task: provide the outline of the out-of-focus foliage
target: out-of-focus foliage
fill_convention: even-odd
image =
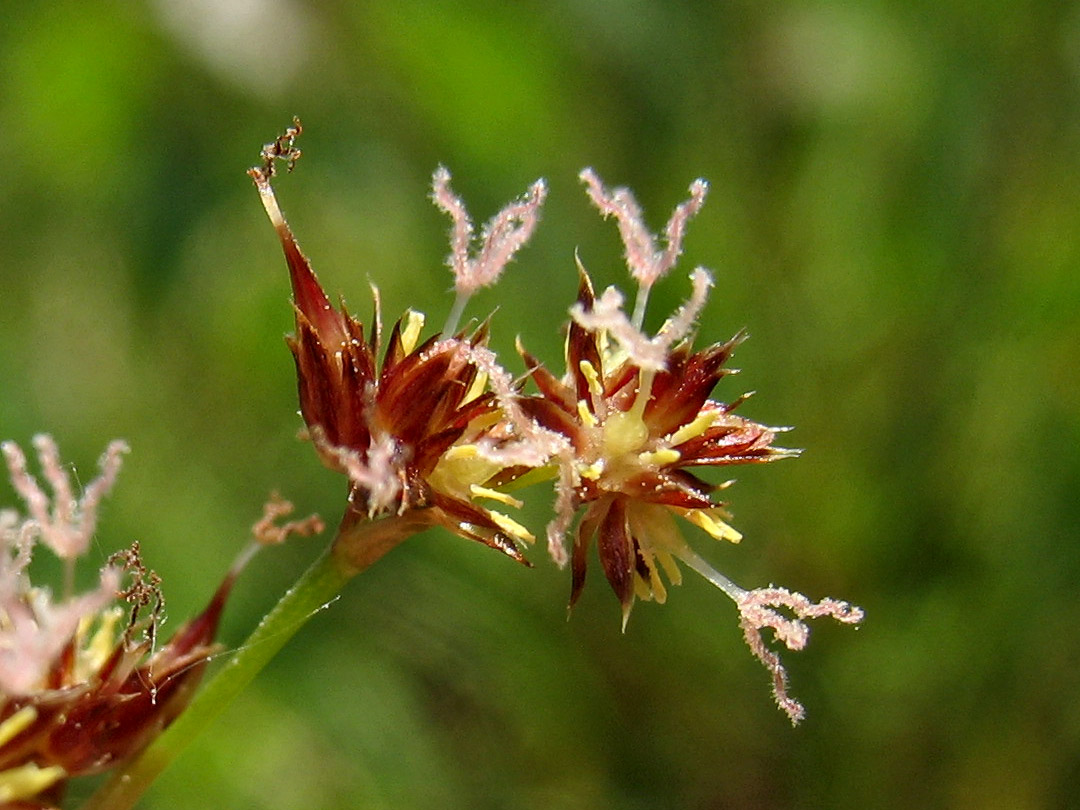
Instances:
[[[575,284],[574,248],[601,285],[624,281],[615,226],[596,217],[575,178],[583,165],[635,190],[657,228],[696,176],[712,181],[709,202],[691,227],[682,268],[656,289],[651,310],[657,317],[686,295],[685,269],[713,267],[718,284],[700,331],[710,342],[750,328],[719,398],[757,389],[745,415],[798,428],[788,442],[808,449],[802,459],[744,472],[729,496],[744,542],[734,548],[692,538],[717,566],[747,587],[777,581],[811,594],[849,598],[868,609],[859,632],[820,625],[807,651],[785,658],[810,717],[794,732],[770,700],[765,675],[743,646],[730,602],[692,577],[661,607],[641,604],[621,636],[618,605],[596,581],[566,622],[568,578],[541,557],[530,571],[478,546],[438,532],[408,542],[356,581],[303,632],[222,720],[163,777],[143,802],[147,810],[196,807],[263,808],[1035,808],[1065,806],[1080,779],[1080,702],[1076,701],[1080,573],[1080,13],[1068,3],[689,3],[594,0],[494,3],[183,0],[61,2],[6,6],[0,33],[0,435],[23,442],[45,429],[89,472],[104,440],[124,436],[134,450],[97,531],[100,558],[139,539],[147,562],[163,575],[173,627],[206,600],[272,488],[333,520],[342,508],[341,483],[299,442],[292,363],[281,337],[291,326],[286,269],[244,169],[296,113],[306,125],[298,171],[277,184],[285,212],[328,289],[366,313],[369,279],[380,285],[388,318],[413,305],[440,323],[450,304],[444,218],[425,198],[431,169],[444,162],[479,221],[540,175],[552,186],[544,223],[505,278],[470,305],[475,316],[495,309],[495,344],[511,366],[513,334],[553,364]],[[242,580],[226,618],[225,642],[236,645],[317,550],[311,540],[263,555]],[[548,507],[540,494],[526,518],[540,530]]]

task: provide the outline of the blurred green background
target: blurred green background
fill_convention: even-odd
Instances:
[[[473,301],[473,316],[495,309],[496,346],[515,371],[514,334],[554,366],[575,280],[575,248],[600,285],[625,282],[615,226],[598,218],[575,179],[583,165],[634,189],[656,229],[698,175],[711,180],[710,200],[691,228],[682,265],[652,298],[657,318],[687,294],[686,273],[698,263],[713,268],[718,284],[700,329],[703,341],[750,329],[719,399],[756,389],[745,415],[798,428],[786,441],[807,449],[802,459],[743,471],[729,497],[744,543],[724,548],[698,532],[693,545],[745,587],[774,583],[859,602],[869,615],[861,630],[818,624],[807,651],[784,656],[809,719],[795,731],[771,701],[766,675],[744,647],[729,600],[690,572],[665,607],[639,603],[623,636],[616,602],[596,569],[571,622],[564,617],[570,578],[535,549],[531,571],[475,544],[434,532],[400,546],[311,622],[227,714],[161,778],[143,802],[145,809],[226,808],[1048,808],[1069,806],[1080,784],[1079,605],[1080,452],[1080,7],[1060,2],[686,2],[591,0],[503,3],[162,0],[147,2],[6,3],[0,35],[0,435],[23,442],[49,430],[87,479],[108,439],[124,436],[134,448],[100,523],[95,563],[136,538],[165,583],[171,627],[202,606],[273,488],[335,522],[344,485],[299,441],[292,363],[281,337],[292,327],[284,262],[244,170],[296,113],[304,120],[303,161],[276,185],[284,209],[329,292],[366,314],[369,280],[380,285],[387,317],[417,306],[438,326],[450,305],[445,219],[426,199],[431,170],[444,162],[479,222],[541,175],[552,187],[542,227],[502,282]],[[254,561],[230,605],[222,640],[236,646],[317,551],[320,541],[296,541]],[[524,519],[540,532],[551,496],[539,490]]]

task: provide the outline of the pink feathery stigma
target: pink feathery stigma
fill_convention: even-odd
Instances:
[[[351,483],[367,490],[369,517],[385,509],[389,509],[395,502],[399,502],[399,509],[404,509],[405,501],[400,497],[404,489],[404,473],[399,464],[400,453],[397,442],[393,436],[383,431],[373,433],[364,462],[360,462],[357,454],[353,453],[353,459],[349,464],[347,470]]]
[[[13,509],[0,510],[0,604],[18,591],[18,581],[31,559],[33,546],[38,532],[37,524],[32,520],[20,521],[18,514]]]
[[[26,599],[26,592],[31,588],[25,578],[20,592],[7,594],[0,601],[0,611],[8,618],[0,633],[0,693],[11,695],[23,695],[39,688],[48,671],[69,643],[80,622],[98,612],[115,598],[120,582],[119,571],[107,566],[101,570],[99,588],[60,603],[54,603],[47,598]]]
[[[761,629],[770,628],[778,639],[790,650],[797,651],[805,648],[809,635],[809,628],[801,619],[829,617],[846,624],[858,624],[864,617],[863,610],[846,602],[827,598],[816,603],[800,593],[774,587],[747,591],[737,602],[744,637],[752,652],[768,670],[772,679],[774,696],[778,705],[789,717],[793,725],[797,725],[805,716],[805,710],[801,703],[788,693],[788,678],[779,656],[768,647],[761,635]],[[795,614],[796,618],[788,618],[774,608],[786,608]]]
[[[439,166],[434,172],[432,180],[432,199],[436,206],[451,217],[452,227],[450,238],[451,250],[447,262],[455,276],[458,287],[462,287],[462,280],[468,276],[468,252],[473,232],[473,225],[462,200],[453,193],[450,187],[451,174],[444,166]]]
[[[549,555],[560,568],[564,568],[568,561],[568,554],[566,548],[566,535],[572,524],[578,506],[574,494],[576,488],[580,482],[573,463],[559,463],[559,477],[555,487],[556,495],[554,506],[554,516],[546,528],[546,533]]]
[[[86,487],[80,500],[75,499],[67,473],[60,464],[58,450],[52,438],[46,435],[38,435],[33,438],[43,475],[53,492],[51,501],[27,470],[25,457],[20,448],[12,442],[5,442],[2,446],[14,488],[26,504],[29,515],[38,525],[42,540],[62,559],[72,559],[86,551],[96,526],[98,504],[114,484],[122,463],[122,455],[128,451],[128,446],[122,441],[112,441],[99,461],[101,475]]]
[[[606,330],[626,351],[635,364],[645,371],[659,371],[664,369],[671,346],[689,333],[706,302],[712,279],[704,268],[697,268],[691,276],[693,290],[689,299],[664,325],[655,337],[650,338],[633,324],[623,309],[624,298],[615,287],[608,287],[588,310],[579,302],[571,306],[570,313],[573,319],[584,328],[591,331]]]
[[[49,507],[49,499],[41,489],[34,478],[27,470],[27,464],[25,456],[20,447],[13,442],[4,442],[0,447],[5,457],[11,482],[15,490],[23,500],[26,505],[29,514],[39,527],[50,522]],[[67,498],[70,504],[70,492]]]
[[[473,225],[463,201],[450,188],[450,172],[440,165],[432,176],[432,199],[438,208],[450,216],[452,223],[450,239],[451,251],[446,262],[455,275],[455,289],[459,294],[470,295],[478,289],[493,284],[516,253],[530,238],[538,222],[540,209],[546,196],[547,188],[543,180],[537,180],[519,200],[509,204],[488,221],[482,230],[479,253],[471,258],[469,254],[473,235]]]
[[[114,485],[122,464],[122,456],[130,451],[125,441],[115,440],[107,446],[105,453],[100,458],[98,463],[101,474],[86,486],[78,507],[81,518],[80,527],[84,538],[84,548],[91,538],[96,527],[97,515],[97,508],[100,502],[111,490]]]
[[[622,294],[614,287],[608,287],[592,304],[591,309],[586,309],[579,301],[571,306],[570,313],[573,319],[585,329],[593,332],[605,330],[625,349],[632,360],[642,369],[648,371],[658,371],[665,368],[667,355],[666,347],[651,339],[640,330],[633,325],[623,309],[624,300]]]
[[[268,500],[264,503],[262,516],[252,527],[252,535],[258,544],[265,546],[282,544],[292,535],[308,537],[320,533],[325,530],[325,524],[316,513],[302,519],[286,521],[279,525],[278,521],[291,515],[294,510],[293,503],[281,497],[277,492],[273,492]]]
[[[609,192],[593,169],[585,168],[578,176],[587,186],[586,192],[605,218],[611,216],[616,218],[625,251],[625,257],[632,276],[642,287],[649,288],[672,268],[681,252],[687,223],[702,207],[709,185],[703,180],[697,179],[689,186],[690,198],[676,207],[665,228],[666,248],[662,251],[658,250],[655,237],[645,225],[642,211],[631,191],[621,186]]]
[[[369,517],[396,504],[403,509],[404,501],[401,497],[404,487],[404,472],[399,463],[399,450],[393,436],[381,431],[373,431],[370,445],[363,456],[356,450],[332,444],[321,427],[316,425],[311,428],[310,437],[317,451],[323,459],[330,462],[347,475],[352,485],[365,490]]]
[[[662,343],[666,349],[670,349],[675,343],[688,335],[696,322],[707,301],[708,293],[713,285],[712,276],[703,268],[698,266],[690,276],[692,283],[692,292],[690,298],[665,323],[654,340]]]
[[[690,198],[677,206],[667,224],[665,231],[667,244],[659,264],[660,269],[658,277],[668,272],[675,264],[682,251],[682,245],[686,230],[686,226],[690,219],[698,213],[702,207],[708,190],[708,183],[700,178],[693,181],[689,187]]]

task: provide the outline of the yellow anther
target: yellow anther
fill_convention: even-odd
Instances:
[[[527,542],[533,542],[536,538],[525,527],[505,514],[492,510],[488,510],[488,513],[491,518],[504,532]]]
[[[60,765],[54,765],[42,768],[32,762],[27,764],[0,772],[0,803],[13,802],[24,799],[33,799],[44,790],[67,776],[67,772]]]
[[[583,478],[590,480],[595,480],[599,479],[603,472],[604,466],[602,461],[596,461],[581,470],[579,474]]]
[[[585,377],[591,394],[598,397],[603,395],[603,389],[597,369],[588,360],[582,360],[579,364],[580,370]]]
[[[737,543],[741,541],[743,535],[722,520],[716,519],[705,510],[689,510],[686,514],[687,519],[704,530],[716,539]]]
[[[481,395],[486,387],[488,379],[487,373],[482,371],[477,374],[465,396],[463,403],[471,402]]]
[[[4,745],[24,730],[36,720],[38,713],[35,707],[28,705],[18,710],[0,724],[0,746]]]
[[[607,358],[611,350],[611,343],[607,329],[602,329],[597,333],[598,341],[598,347],[602,358]]]
[[[577,408],[580,420],[588,427],[595,427],[598,423],[596,418],[589,408],[587,403],[583,400],[579,400],[577,403]]]
[[[711,427],[716,418],[721,412],[717,409],[702,410],[695,419],[677,430],[668,437],[668,441],[671,445],[676,446],[699,436]]]
[[[407,354],[411,353],[416,346],[425,322],[425,317],[423,313],[411,309],[407,311],[405,318],[406,322],[400,336],[403,351]]]
[[[676,450],[669,448],[663,448],[653,451],[647,451],[639,454],[638,459],[643,466],[654,466],[658,467],[672,464],[676,462],[681,458],[681,454]]]
[[[88,678],[103,666],[111,655],[115,647],[116,629],[117,624],[123,614],[119,607],[100,613],[100,624],[83,651],[80,664],[86,668],[85,676]],[[80,628],[80,633],[85,632],[85,628]]]
[[[520,508],[524,505],[522,501],[511,496],[509,494],[475,484],[470,484],[470,491],[473,497],[490,499],[516,508]]]

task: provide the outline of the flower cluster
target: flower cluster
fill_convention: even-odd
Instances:
[[[508,492],[543,479],[555,481],[555,514],[547,528],[548,550],[556,563],[572,567],[571,606],[582,591],[593,544],[603,572],[621,604],[624,629],[635,599],[666,600],[665,582],[680,583],[679,560],[704,576],[734,600],[749,647],[771,673],[776,701],[794,723],[802,718],[803,707],[787,693],[785,670],[759,633],[766,626],[790,649],[800,649],[807,639],[806,617],[829,616],[847,624],[861,621],[862,610],[834,599],[817,603],[779,588],[745,591],[712,568],[685,540],[676,520],[680,518],[719,540],[740,541],[723,503],[713,496],[732,482],[713,484],[693,472],[693,468],[765,463],[799,453],[773,444],[780,428],[767,427],[735,413],[747,395],[725,402],[710,398],[743,334],[695,351],[692,336],[713,281],[703,267],[692,271],[690,298],[652,336],[642,329],[650,289],[676,265],[687,225],[703,204],[708,186],[699,179],[667,223],[663,248],[645,225],[640,207],[627,189],[608,190],[591,169],[581,173],[588,195],[603,215],[616,218],[630,272],[639,287],[632,316],[625,311],[623,295],[613,287],[598,295],[579,259],[580,286],[566,332],[565,371],[558,375],[519,345],[526,373],[516,381],[486,345],[490,325],[456,331],[468,298],[478,288],[492,284],[534,231],[547,190],[542,180],[488,221],[473,252],[473,224],[444,167],[434,173],[431,199],[452,219],[450,265],[458,294],[443,332],[420,340],[424,317],[411,310],[398,320],[383,347],[377,292],[371,332],[327,298],[280,210],[271,184],[279,158],[294,166],[299,123],[263,150],[263,163],[250,171],[283,247],[292,282],[297,332],[288,339],[297,367],[300,405],[306,432],[324,463],[348,476],[349,496],[343,525],[390,518],[406,523],[400,535],[437,524],[523,560],[520,546],[534,535],[500,508],[522,504]],[[573,530],[572,552],[567,554],[565,538]]]
[[[435,524],[498,549],[523,562],[518,543],[535,539],[523,526],[502,511],[482,505],[485,500],[514,505],[515,501],[485,485],[502,467],[478,452],[477,442],[513,432],[501,423],[507,409],[499,405],[513,396],[487,345],[487,324],[467,333],[449,331],[421,340],[424,314],[410,310],[394,324],[384,348],[377,290],[370,332],[344,309],[330,303],[280,211],[271,184],[275,155],[296,160],[291,142],[299,130],[292,130],[264,150],[265,166],[251,170],[265,208],[281,241],[290,270],[297,332],[288,339],[296,363],[300,406],[308,435],[326,465],[347,475],[350,483],[344,526],[390,514],[413,519],[404,525],[411,531]],[[455,265],[461,307],[474,289],[492,282],[533,230],[546,189],[539,182],[520,203],[495,218],[486,228],[482,253],[472,260],[467,255],[471,226],[459,200],[449,190],[449,175],[444,170],[436,174],[437,201],[455,217]]]
[[[164,605],[159,578],[142,563],[138,545],[111,556],[99,574],[97,586],[86,593],[74,594],[75,563],[88,549],[95,528],[98,505],[115,481],[126,445],[119,441],[111,443],[100,461],[101,475],[86,486],[77,500],[53,439],[40,434],[34,440],[43,476],[52,492],[51,498],[28,471],[26,457],[16,443],[4,442],[2,448],[14,488],[26,505],[27,518],[11,510],[0,511],[0,803],[5,807],[53,807],[69,778],[107,770],[139,750],[183,710],[215,649],[213,638],[233,577],[227,578],[202,614],[179,629],[165,645],[158,645],[157,632]],[[36,549],[45,546],[61,561],[66,575],[61,596],[30,582],[29,565]]]
[[[29,471],[25,454],[14,441],[0,444],[14,490],[25,503],[27,517],[12,509],[0,510],[0,807],[34,810],[56,807],[70,778],[112,770],[134,756],[185,710],[219,646],[213,639],[235,579],[260,547],[282,543],[289,535],[310,535],[324,530],[318,515],[278,524],[294,507],[274,494],[264,506],[264,516],[252,527],[254,539],[238,556],[203,611],[183,625],[162,645],[157,632],[165,617],[160,577],[143,563],[138,543],[107,558],[94,589],[75,593],[76,565],[89,549],[96,528],[98,507],[115,483],[127,445],[114,440],[99,460],[100,475],[85,486],[78,499],[54,441],[45,434],[32,439],[48,494]],[[65,576],[61,594],[30,581],[30,566],[36,550],[45,546],[60,562]]]

